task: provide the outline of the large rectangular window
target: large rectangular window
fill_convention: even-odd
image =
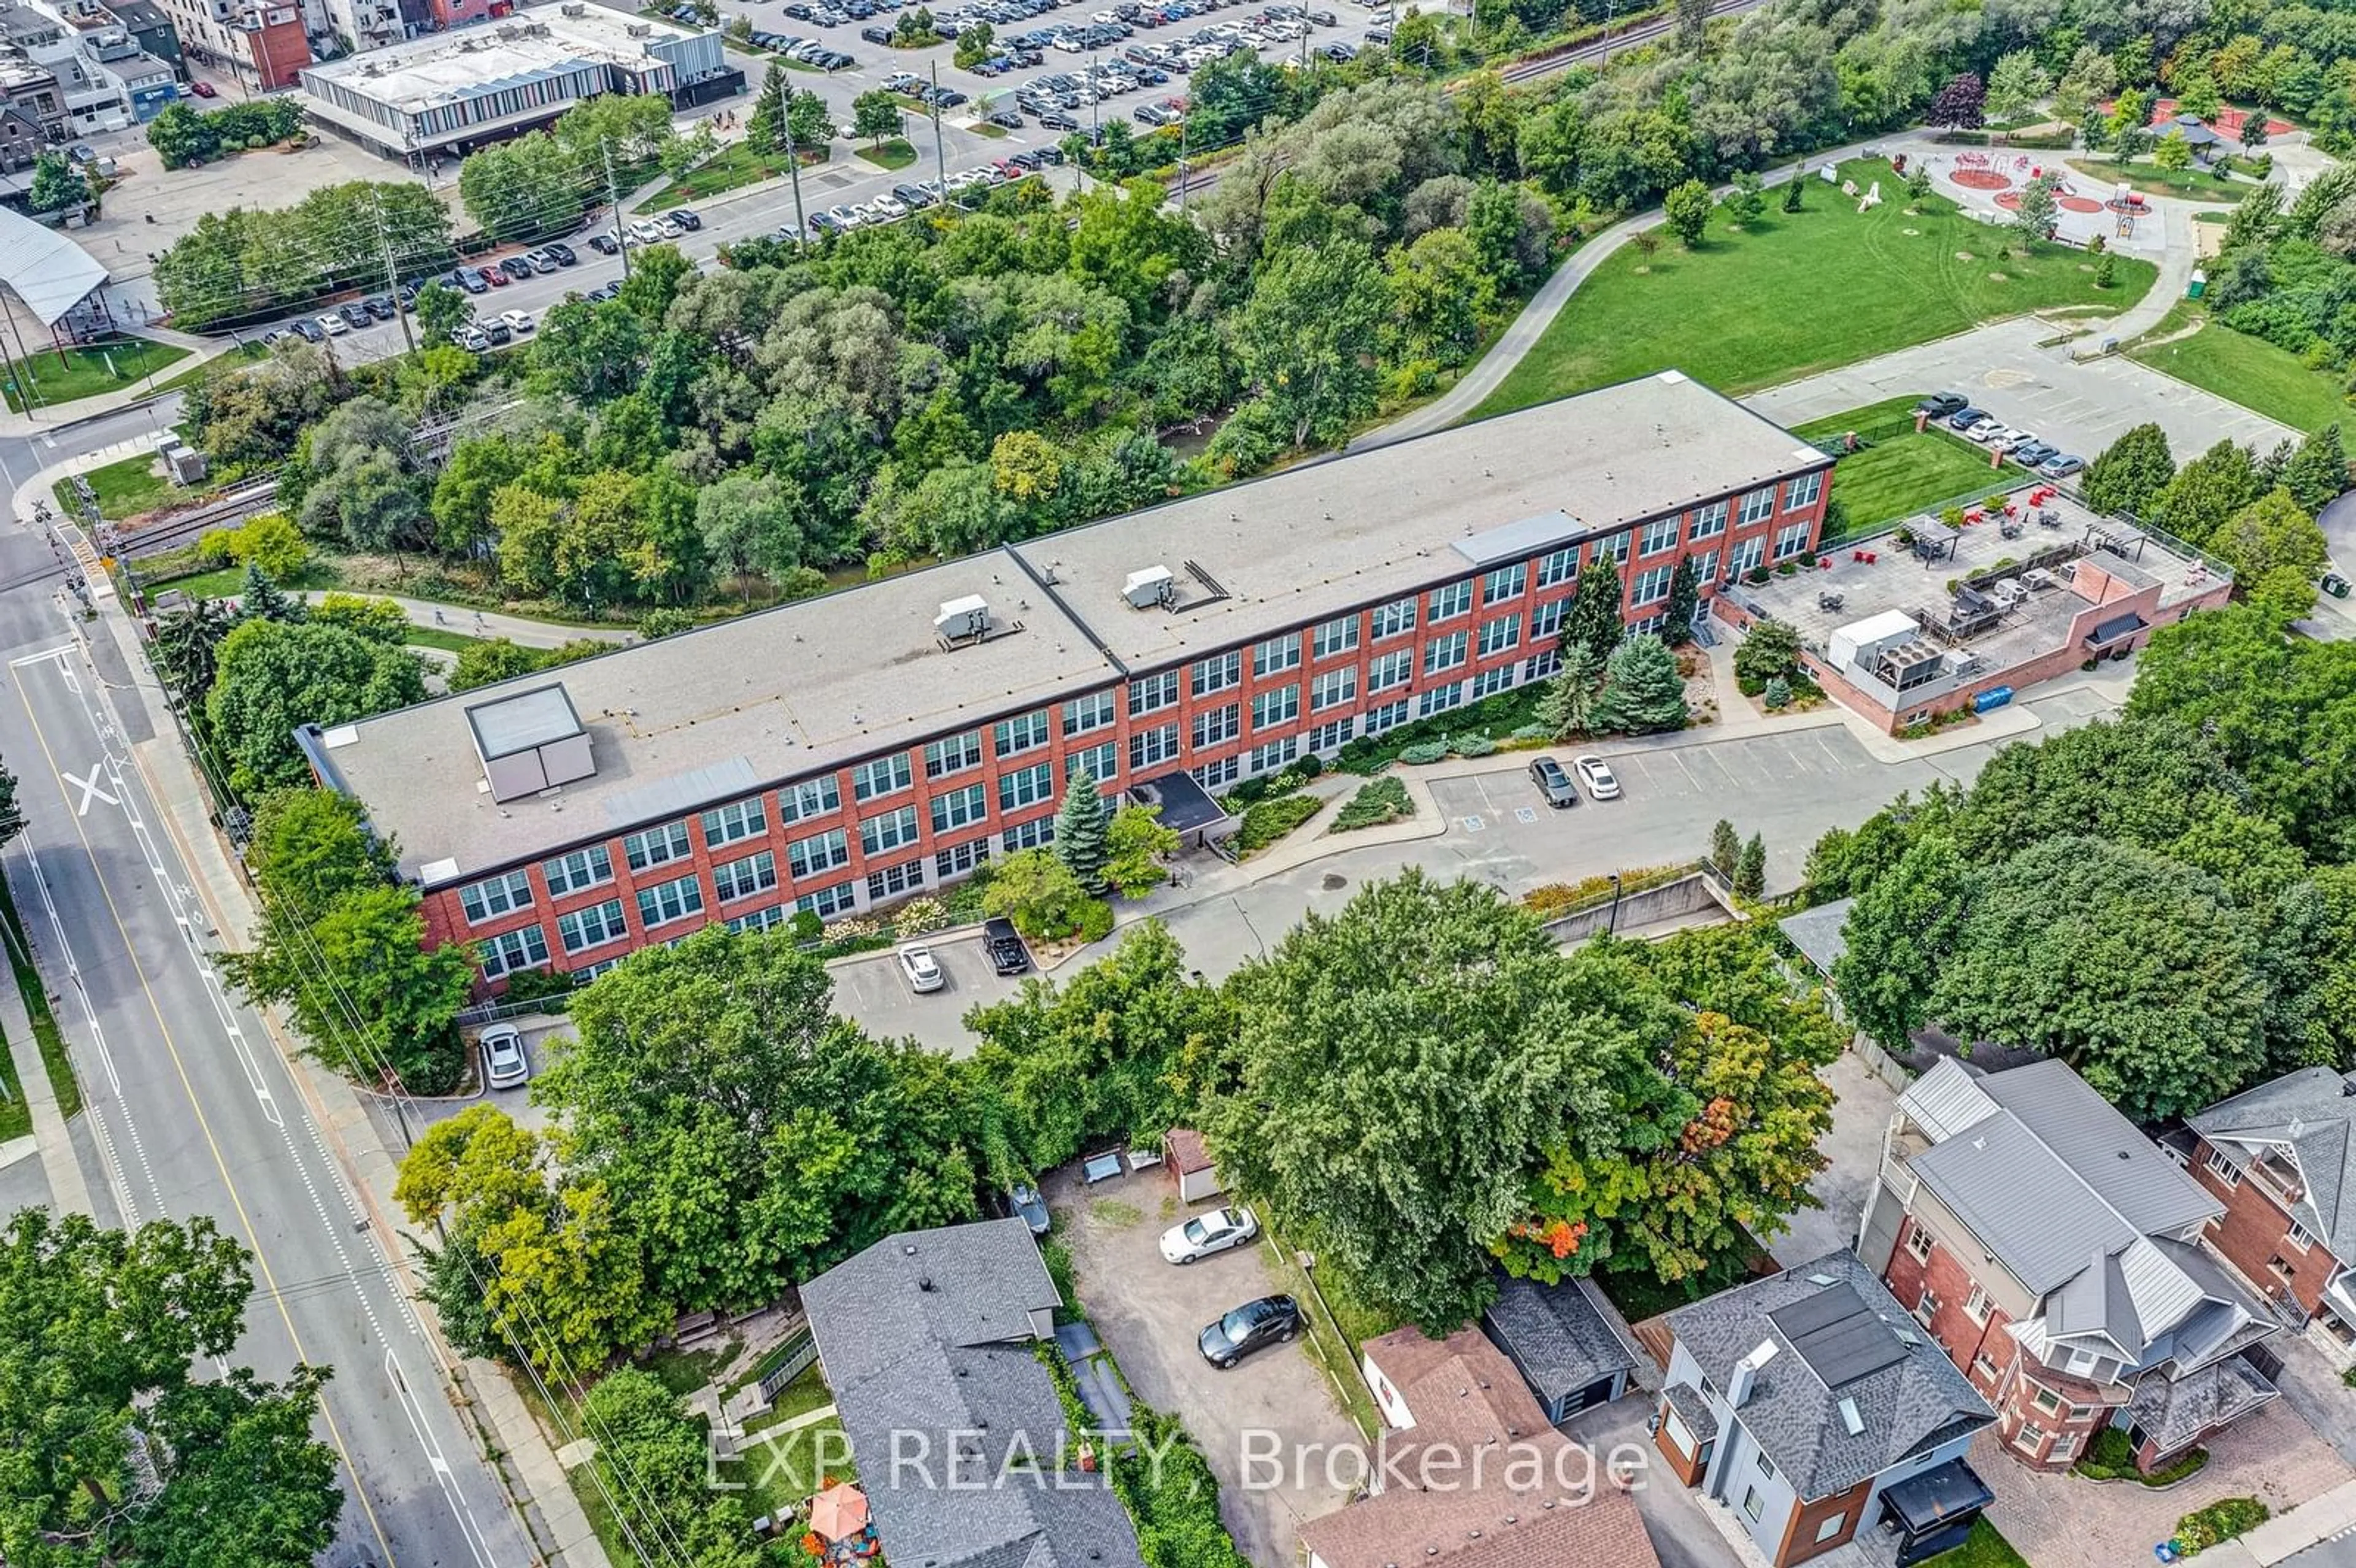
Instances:
[[[1179,725],[1171,723],[1132,734],[1130,741],[1130,766],[1132,774],[1140,773],[1175,758],[1179,752]]]
[[[528,873],[518,869],[465,886],[458,891],[462,909],[468,923],[476,924],[532,905],[533,896]]]
[[[846,865],[850,859],[846,830],[838,827],[815,836],[792,842],[787,847],[790,873],[798,880]]]
[[[542,863],[542,872],[552,897],[559,897],[610,880],[613,875],[609,851],[599,844],[552,859]]]
[[[699,878],[688,876],[637,890],[636,897],[642,925],[652,928],[701,912],[704,907],[703,897]]]
[[[1465,663],[1468,638],[1464,632],[1460,631],[1430,640],[1426,645],[1422,670],[1428,676]]]
[[[1541,604],[1532,613],[1530,627],[1531,637],[1535,640],[1553,635],[1559,632],[1569,601],[1562,598]]]
[[[1455,708],[1464,700],[1463,684],[1460,682],[1423,692],[1418,700],[1418,716],[1427,718],[1436,713]]]
[[[1776,487],[1770,485],[1746,494],[1742,496],[1740,521],[1740,525],[1747,526],[1765,521],[1775,511]]]
[[[1042,801],[1053,798],[1054,791],[1051,763],[1043,762],[1033,766],[1014,771],[1002,775],[999,782],[999,801],[1001,811],[1011,811]]]
[[[1062,709],[1063,732],[1066,737],[1083,734],[1112,725],[1116,718],[1114,698],[1110,691],[1103,691],[1066,701]]]
[[[1600,561],[1607,558],[1623,566],[1629,561],[1631,551],[1631,536],[1626,529],[1606,539],[1596,541],[1591,548],[1590,560]]]
[[[1356,691],[1357,669],[1354,665],[1325,672],[1313,677],[1312,683],[1312,710],[1329,709],[1353,701]]]
[[[683,819],[628,835],[624,840],[626,862],[633,870],[642,870],[685,858],[690,854],[690,838],[686,823]]]
[[[848,881],[801,895],[795,901],[796,911],[815,913],[823,919],[851,912],[855,907],[855,885]]]
[[[1483,582],[1483,601],[1485,605],[1520,598],[1526,590],[1527,576],[1526,566],[1521,562],[1508,566],[1497,568],[1485,574]]]
[[[1475,675],[1472,680],[1471,697],[1474,701],[1505,690],[1514,686],[1517,668],[1515,665],[1509,663]]]
[[[938,834],[981,820],[987,816],[988,806],[986,787],[980,782],[970,785],[934,795],[930,802],[930,816],[933,831]]]
[[[1812,526],[1808,521],[1803,520],[1789,525],[1778,530],[1775,539],[1775,558],[1779,560],[1806,553],[1809,549],[1808,539]]]
[[[1296,758],[1300,750],[1300,737],[1291,735],[1253,749],[1250,754],[1250,771],[1256,774],[1270,772],[1282,767]]]
[[[777,904],[727,917],[724,923],[730,931],[740,933],[762,932],[787,923],[788,918],[787,905]]]
[[[778,791],[782,819],[787,824],[840,811],[841,804],[838,780],[833,774],[786,785]]]
[[[912,805],[860,821],[860,830],[862,850],[865,855],[873,856],[915,841],[918,836],[918,821],[916,807]]]
[[[775,889],[777,885],[774,852],[764,850],[757,854],[715,867],[713,872],[715,892],[719,901],[723,902]]]
[[[1481,656],[1485,658],[1518,646],[1520,640],[1520,617],[1516,614],[1510,614],[1488,621],[1482,626],[1479,647]]]
[[[1050,814],[1031,821],[1015,825],[1003,830],[1000,839],[1001,848],[1008,853],[1051,845],[1055,838],[1055,815]]]
[[[1046,710],[1041,709],[1000,722],[994,728],[995,754],[1002,758],[1021,753],[1046,743],[1049,738],[1048,716]]]
[[[1438,623],[1470,611],[1472,601],[1472,583],[1468,581],[1446,585],[1431,592],[1428,601],[1429,621]]]
[[[1651,556],[1674,549],[1678,542],[1680,517],[1674,515],[1657,519],[1644,525],[1639,542],[1638,552],[1640,556]]]
[[[1412,650],[1400,649],[1390,653],[1376,656],[1370,661],[1368,668],[1368,690],[1378,693],[1408,683],[1413,677]]]
[[[1537,586],[1542,589],[1572,580],[1577,574],[1579,551],[1576,545],[1559,548],[1539,560],[1537,579]]]
[[[854,799],[864,802],[908,789],[913,782],[913,771],[906,752],[896,753],[859,764],[851,769]]]
[[[1197,661],[1192,667],[1192,692],[1198,697],[1226,689],[1239,684],[1241,677],[1241,656],[1239,651],[1230,651]]]
[[[1253,729],[1259,730],[1297,720],[1300,711],[1300,688],[1298,683],[1256,694],[1253,699]]]
[[[1417,624],[1418,603],[1415,597],[1411,596],[1377,607],[1372,613],[1372,636],[1377,641],[1413,630]]]
[[[1316,658],[1323,659],[1356,648],[1359,643],[1360,617],[1354,613],[1323,623],[1316,627],[1313,639],[1313,654]]]
[[[1633,578],[1631,603],[1640,606],[1653,603],[1667,598],[1674,571],[1674,567],[1665,565],[1642,571]]]
[[[1108,740],[1095,746],[1076,750],[1066,758],[1066,777],[1067,781],[1080,773],[1087,773],[1100,785],[1110,784],[1117,777],[1119,753],[1119,741]]]
[[[1179,671],[1170,670],[1137,678],[1130,683],[1129,712],[1132,718],[1162,709],[1175,704],[1179,698]]]
[[[969,731],[947,739],[928,743],[925,750],[926,777],[930,778],[942,776],[980,765],[982,759],[982,741],[980,731]]]
[[[1822,470],[1794,478],[1787,484],[1784,506],[1785,510],[1795,510],[1813,506],[1822,494],[1823,477]]]
[[[1726,530],[1729,514],[1729,502],[1719,498],[1694,510],[1689,539],[1697,541],[1718,536]]]
[[[1253,673],[1256,679],[1285,672],[1298,667],[1301,659],[1301,636],[1296,632],[1263,641],[1255,645],[1253,652]]]
[[[1350,741],[1355,736],[1356,720],[1352,717],[1344,717],[1318,726],[1309,731],[1304,742],[1308,751],[1323,752],[1334,750]]]
[[[919,858],[870,873],[866,880],[868,896],[871,902],[920,889],[923,884],[923,860]]]
[[[1197,713],[1194,718],[1193,741],[1194,749],[1200,750],[1235,739],[1241,731],[1239,704],[1228,704],[1217,709]]]
[[[623,905],[617,898],[559,916],[557,923],[560,942],[568,954],[574,954],[611,942],[626,938],[627,934]]]
[[[760,835],[766,831],[766,810],[760,798],[755,797],[706,811],[701,816],[701,824],[707,845],[715,848]]]
[[[935,874],[937,880],[944,880],[972,871],[989,859],[991,851],[990,840],[985,837],[941,849],[935,856]]]
[[[482,972],[487,979],[497,979],[515,970],[543,966],[549,962],[549,953],[541,927],[535,924],[487,939],[477,944],[477,953]]]
[[[1365,716],[1365,732],[1370,737],[1380,734],[1408,721],[1410,709],[1409,699],[1403,698],[1395,701],[1369,710]]]

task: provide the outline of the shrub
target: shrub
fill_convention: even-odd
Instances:
[[[1238,858],[1246,857],[1278,841],[1316,813],[1323,802],[1312,795],[1293,795],[1265,801],[1248,809],[1231,843]]]
[[[1495,741],[1484,734],[1475,732],[1451,736],[1447,742],[1448,750],[1462,758],[1477,758],[1494,754],[1498,749]]]
[[[2225,1498],[2184,1516],[2179,1520],[2173,1538],[2178,1549],[2188,1556],[2245,1532],[2268,1519],[2270,1510],[2264,1502],[2254,1497]]]
[[[807,944],[821,941],[825,925],[821,917],[811,910],[798,910],[789,922],[789,929],[797,943]]]
[[[1413,816],[1413,805],[1404,782],[1397,776],[1387,776],[1364,785],[1338,812],[1329,830],[1337,833],[1390,823]]]
[[[948,911],[939,899],[929,896],[921,896],[908,901],[893,912],[893,922],[898,933],[904,935],[918,934],[938,931],[948,923]]]
[[[1765,565],[1762,564],[1751,567],[1745,574],[1744,580],[1754,586],[1763,584],[1769,581],[1771,572]]]
[[[1548,726],[1542,723],[1534,723],[1518,726],[1510,732],[1509,739],[1518,741],[1547,741],[1554,738]]]
[[[1398,754],[1399,761],[1411,764],[1423,764],[1435,763],[1443,760],[1449,755],[1450,744],[1446,740],[1414,744],[1402,748]]]
[[[1083,904],[1076,912],[1077,929],[1082,941],[1087,943],[1099,942],[1109,936],[1114,927],[1114,912],[1108,901],[1094,898]]]
[[[577,985],[575,977],[570,973],[541,968],[531,968],[514,972],[509,976],[506,999],[512,1002],[536,1002],[570,996]]]
[[[1793,690],[1789,679],[1779,674],[1765,684],[1762,699],[1765,707],[1770,709],[1780,709],[1789,707],[1793,700]]]

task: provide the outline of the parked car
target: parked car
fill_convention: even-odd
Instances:
[[[1527,771],[1547,803],[1552,808],[1568,808],[1579,805],[1579,792],[1569,774],[1554,758],[1541,755],[1531,763]]]
[[[1024,129],[1025,123],[1022,115],[1012,109],[1001,109],[991,112],[986,118],[986,123],[1011,130]]]
[[[518,255],[503,259],[498,264],[498,270],[512,281],[522,281],[533,275],[535,270],[526,256]]]
[[[912,942],[902,945],[896,951],[896,961],[903,976],[913,993],[928,994],[941,990],[946,983],[946,977],[927,946]]]
[[[859,35],[862,40],[881,47],[889,47],[892,41],[892,33],[883,27],[871,26],[862,29]]]
[[[1189,1219],[1164,1231],[1159,1242],[1160,1251],[1166,1262],[1182,1266],[1221,1252],[1248,1244],[1258,1236],[1258,1222],[1247,1208],[1232,1207],[1216,1210]]]
[[[609,256],[617,254],[621,248],[620,243],[611,232],[602,230],[588,237],[588,242],[592,249],[602,254]]]
[[[1014,1214],[1022,1218],[1034,1235],[1046,1235],[1051,1229],[1052,1221],[1050,1211],[1036,1188],[1026,1182],[1015,1182],[1007,1190],[1008,1205]]]
[[[360,302],[361,306],[374,321],[393,321],[399,313],[391,298],[382,295],[373,295]]]
[[[2046,460],[2038,465],[2037,472],[2047,478],[2060,479],[2068,477],[2080,472],[2085,465],[2083,459],[2072,453],[2062,453]]]
[[[1197,1344],[1205,1360],[1223,1369],[1232,1369],[1245,1356],[1273,1344],[1291,1341],[1301,1326],[1301,1309],[1293,1297],[1286,1295],[1272,1295],[1245,1303],[1202,1328]]]
[[[500,314],[498,318],[513,332],[519,335],[531,332],[536,329],[536,320],[531,312],[522,309],[510,309]]]
[[[373,325],[376,318],[363,302],[352,302],[339,307],[338,315],[353,329],[365,328]]]
[[[316,322],[304,317],[290,324],[290,330],[308,342],[316,344],[324,341],[327,335]]]
[[[1609,764],[1601,757],[1584,756],[1575,760],[1574,766],[1581,782],[1594,799],[1601,801],[1619,798],[1622,793],[1621,786]]]
[[[683,230],[691,232],[699,231],[702,226],[701,217],[690,208],[670,209],[664,217]]]
[[[1959,432],[1964,432],[1991,418],[1986,411],[1968,404],[1947,417],[1948,428]]]
[[[478,323],[480,329],[494,347],[504,347],[511,342],[514,335],[513,330],[505,321],[497,317],[492,317]]]
[[[1030,956],[1020,934],[1010,922],[1002,918],[991,918],[984,923],[983,934],[984,948],[995,973],[1001,976],[1023,973],[1030,967]]]
[[[217,91],[209,81],[196,80],[189,85],[194,96],[203,99],[211,99],[217,96]]]
[[[347,335],[350,329],[349,324],[340,313],[328,313],[316,318],[316,325],[328,336],[337,336]]]
[[[491,346],[488,336],[479,327],[470,325],[451,330],[450,337],[453,343],[471,352],[480,353],[487,351]]]
[[[494,1089],[511,1088],[524,1083],[530,1075],[520,1031],[514,1025],[499,1024],[484,1030],[479,1041],[486,1082]]]
[[[1039,125],[1044,129],[1066,133],[1076,132],[1079,128],[1079,123],[1074,117],[1059,110],[1041,112],[1037,117]]]
[[[498,268],[485,266],[477,269],[477,274],[484,283],[492,288],[506,287],[511,280],[506,272]]]
[[[560,241],[552,241],[543,249],[562,267],[570,267],[577,263],[577,253],[568,245]]]
[[[1944,391],[1927,397],[1916,405],[1916,411],[1934,420],[1947,419],[1968,407],[1967,400],[1958,393]]]
[[[2057,449],[2041,441],[2032,440],[2008,449],[2005,454],[2010,461],[2032,468],[2058,453]]]

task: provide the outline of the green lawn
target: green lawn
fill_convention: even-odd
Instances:
[[[81,1109],[80,1093],[63,1040],[37,969],[32,965],[24,938],[24,925],[5,879],[0,879],[0,922],[5,922],[8,962],[29,1017],[36,1040],[61,1116],[70,1119]]]
[[[56,349],[34,349],[30,357],[29,375],[37,406],[48,407],[133,387],[152,374],[188,356],[187,349],[143,338],[123,337],[102,344],[65,350],[62,358]],[[16,376],[27,371],[27,364],[19,361],[14,373],[0,373],[0,390],[11,411],[25,411],[27,403]]]
[[[974,134],[990,139],[1003,139],[1010,133],[1004,127],[983,121],[977,121],[968,128]]]
[[[757,154],[741,142],[728,146],[677,180],[663,185],[633,209],[642,213],[659,211],[787,176],[789,171],[786,155]]]
[[[770,1410],[747,1421],[740,1446],[744,1458],[743,1480],[746,1508],[755,1514],[794,1514],[818,1491],[824,1476],[838,1480],[855,1479],[856,1467],[848,1457],[848,1445],[839,1421],[830,1416],[763,1441],[762,1435],[795,1418],[832,1403],[832,1395],[814,1365],[780,1391]]]
[[[2350,411],[2336,377],[2308,368],[2297,356],[2265,342],[2211,322],[2188,336],[2132,350],[2130,357],[2305,432],[2350,417]]]
[[[1961,496],[1983,493],[2019,476],[1992,471],[1987,452],[1935,425],[1918,434],[1909,431],[1874,440],[1858,452],[1837,458],[1833,490],[1846,512],[1851,531],[1909,517]],[[1907,417],[1921,397],[1917,395],[1892,399],[1794,427],[1794,433],[1812,442],[1837,441],[1847,431],[1869,431]]]
[[[455,654],[460,653],[484,640],[436,627],[418,625],[412,624],[404,639],[410,645],[434,648]]]
[[[2123,166],[2107,158],[2083,156],[2067,160],[2069,166],[2109,187],[2124,177],[2133,189],[2144,194],[2227,205],[2236,205],[2256,187],[2254,183],[2226,179],[2196,165],[2179,170],[2166,170],[2146,158]]]
[[[215,364],[232,365],[250,363],[268,357],[270,349],[257,341],[244,341],[211,358],[187,368],[158,381],[155,389],[158,394],[182,390],[202,379]]]
[[[886,140],[880,147],[862,146],[857,153],[860,158],[887,171],[904,168],[914,163],[917,155],[914,147],[905,138],[894,136]]]
[[[2093,263],[2074,250],[2043,245],[2033,257],[1996,261],[1995,250],[2019,240],[1962,216],[1946,197],[1927,197],[1910,213],[1901,186],[1884,164],[1857,160],[1840,171],[1864,185],[1879,178],[1889,200],[1865,215],[1830,188],[1811,181],[1804,212],[1784,215],[1771,197],[1768,212],[1748,231],[1736,231],[1715,214],[1701,248],[1687,251],[1665,235],[1653,257],[1628,244],[1603,261],[1476,414],[1494,414],[1672,367],[1723,391],[1736,395],[1961,331],[1985,320],[2059,305],[2127,308],[2147,290],[2157,273],[2151,263],[2122,256],[2115,259],[2116,287],[2095,288]]]
[[[2029,1568],[2028,1563],[1983,1516],[1974,1521],[1967,1541],[1962,1546],[1927,1561],[1922,1568]]]
[[[87,471],[82,475],[97,495],[102,515],[109,520],[122,521],[156,507],[176,495],[172,483],[156,474],[157,460],[146,454],[137,454]],[[56,483],[53,489],[67,516],[79,516],[79,499],[70,477]]]

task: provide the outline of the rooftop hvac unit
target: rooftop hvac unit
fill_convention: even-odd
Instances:
[[[936,633],[944,639],[954,641],[984,636],[990,629],[990,610],[986,600],[977,594],[942,603],[934,623]]]
[[[570,17],[580,17],[585,16],[587,7],[581,0],[566,0],[560,7],[561,15]]]
[[[644,38],[651,37],[651,26],[643,22],[632,22],[626,25],[626,36],[636,38]]]
[[[1130,573],[1126,579],[1121,592],[1125,600],[1131,607],[1144,608],[1169,604],[1174,597],[1174,582],[1173,572],[1159,564]]]
[[[2030,598],[2030,589],[2019,579],[2005,579],[1992,585],[1991,593],[1997,603],[2008,609],[2017,607],[2026,603]]]

